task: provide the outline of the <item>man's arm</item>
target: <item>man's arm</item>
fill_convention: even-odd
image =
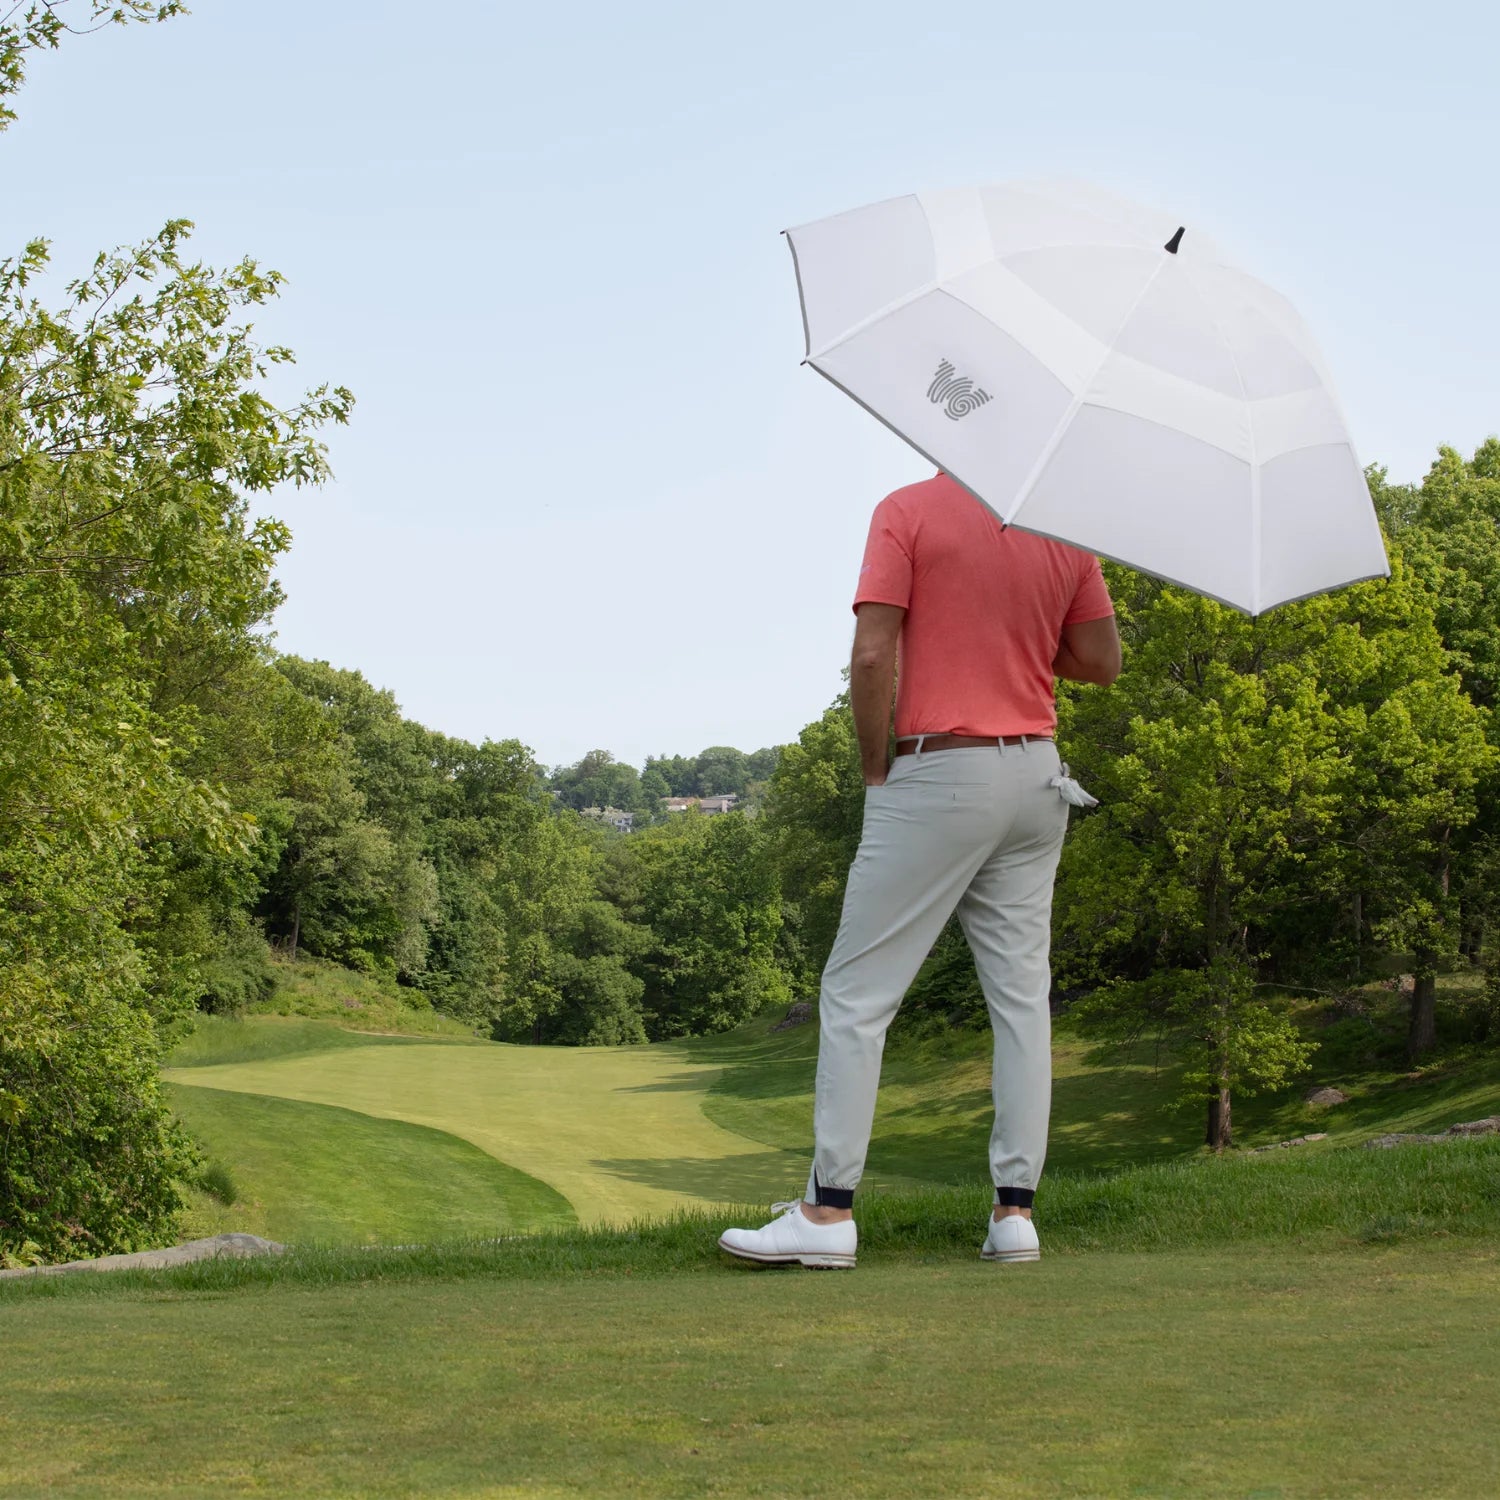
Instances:
[[[883,785],[889,766],[889,739],[898,642],[906,610],[898,606],[864,602],[857,606],[857,620],[851,663],[850,694],[865,783],[869,785]]]
[[[1116,680],[1122,667],[1122,652],[1114,615],[1064,626],[1057,655],[1052,668],[1054,676],[1075,681],[1108,686]]]

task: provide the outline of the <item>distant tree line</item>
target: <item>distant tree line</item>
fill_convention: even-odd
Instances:
[[[778,759],[779,749],[773,746],[748,753],[729,746],[712,746],[695,756],[647,757],[642,769],[618,762],[608,750],[592,750],[574,765],[553,768],[547,785],[564,805],[578,810],[611,808],[635,814],[637,825],[661,816],[664,799],[732,795],[742,800],[747,811],[759,807]]]

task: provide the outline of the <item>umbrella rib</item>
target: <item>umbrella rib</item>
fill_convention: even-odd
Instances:
[[[1111,337],[1104,345],[1104,352],[1088,379],[1083,383],[1046,443],[1038,458],[1001,519],[1004,524],[1012,524],[1032,492],[1083,404],[1099,374],[1115,349],[1115,343],[1155,283],[1168,259],[1164,250],[1160,259]]]
[[[1248,439],[1251,491],[1251,618],[1261,614],[1260,602],[1262,589],[1261,567],[1262,551],[1261,472],[1256,436],[1254,407],[1249,397],[1242,367],[1210,299],[1205,296],[1189,264],[1186,268],[1188,282],[1218,334],[1220,341],[1234,368],[1246,414],[1246,430]]]

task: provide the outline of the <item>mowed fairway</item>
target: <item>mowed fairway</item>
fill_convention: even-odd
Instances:
[[[1500,1341],[1494,1337],[1500,1270],[1494,1246],[1429,1239],[1397,1246],[1058,1256],[1031,1267],[994,1268],[976,1260],[871,1265],[846,1276],[715,1267],[702,1274],[412,1281],[248,1288],[230,1294],[143,1290],[0,1298],[6,1353],[0,1364],[0,1496],[558,1496],[1153,1497],[1321,1500],[1427,1496],[1474,1500],[1500,1493]]]
[[[166,1077],[175,1084],[306,1101],[446,1131],[566,1197],[582,1223],[622,1223],[708,1202],[764,1200],[800,1189],[806,1177],[807,1154],[760,1144],[710,1121],[701,1102],[722,1068],[686,1049],[667,1047],[563,1049],[490,1045],[469,1047],[415,1043],[397,1046],[348,1046],[264,1060],[168,1070]]]
[[[450,1133],[319,1104],[202,1088],[170,1087],[172,1105],[197,1142],[217,1161],[230,1163],[239,1201],[195,1228],[203,1234],[233,1227],[293,1243],[396,1244],[429,1241],[436,1231],[455,1239],[570,1226],[576,1219],[561,1194]]]

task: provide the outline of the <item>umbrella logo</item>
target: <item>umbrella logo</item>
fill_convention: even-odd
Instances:
[[[944,406],[946,417],[956,421],[990,401],[993,397],[986,391],[977,387],[971,378],[957,376],[954,364],[943,358],[927,391],[930,402]]]

